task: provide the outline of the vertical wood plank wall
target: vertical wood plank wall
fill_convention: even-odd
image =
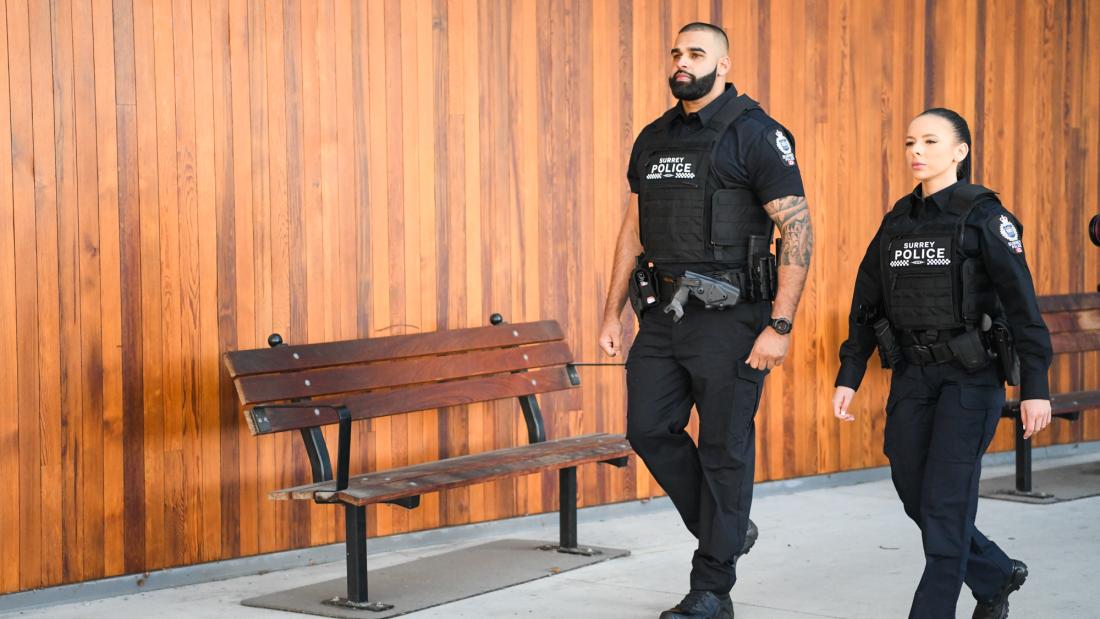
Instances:
[[[340,537],[337,510],[265,500],[268,489],[306,480],[308,463],[294,436],[253,438],[247,432],[219,362],[222,351],[261,346],[273,330],[298,343],[482,325],[494,310],[513,320],[561,320],[579,360],[598,361],[597,331],[617,226],[629,198],[623,170],[634,134],[669,105],[666,56],[676,29],[692,19],[720,22],[731,34],[734,80],[794,132],[817,232],[817,249],[788,364],[770,378],[759,416],[759,480],[880,465],[885,375],[874,369],[857,399],[855,425],[837,425],[827,408],[856,265],[886,206],[912,186],[903,159],[903,132],[912,115],[933,104],[956,108],[973,122],[977,179],[997,189],[1025,225],[1025,244],[1040,293],[1082,292],[1100,284],[1100,250],[1088,244],[1083,229],[1100,195],[1100,3],[1083,0],[858,0],[776,1],[690,0],[2,0],[0,35],[0,158],[0,593],[330,542]],[[515,444],[523,439],[512,402],[373,421],[357,430],[365,466],[384,467]],[[537,476],[427,496],[422,509],[372,508],[370,533],[378,535],[551,510],[556,499],[554,479]],[[585,389],[545,400],[549,432],[624,431],[623,376],[619,368],[584,368]],[[636,462],[627,472],[583,470],[582,504],[629,500],[661,492]],[[1059,388],[1100,383],[1096,359],[1060,360],[1053,380]],[[1080,424],[1055,423],[1038,444],[1100,439],[1100,417],[1088,414]],[[1011,446],[1005,426],[994,448]]]

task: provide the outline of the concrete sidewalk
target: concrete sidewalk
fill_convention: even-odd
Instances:
[[[877,481],[802,490],[798,481],[761,484],[752,513],[762,532],[757,546],[739,565],[739,582],[733,594],[738,619],[784,619],[822,617],[873,619],[904,617],[924,563],[918,530],[905,516],[884,471],[877,472]],[[633,555],[408,615],[415,619],[507,617],[574,618],[653,618],[680,599],[687,589],[687,573],[694,545],[667,499],[638,504],[631,515],[607,517],[607,511],[581,510],[580,542],[630,549]],[[1100,496],[1058,504],[1036,505],[980,499],[978,526],[1010,554],[1027,562],[1032,573],[1024,588],[1012,596],[1012,618],[1100,618]],[[343,563],[329,564],[94,601],[15,612],[1,616],[68,618],[107,617],[293,618],[306,616],[244,607],[238,603],[244,598],[343,576]],[[504,537],[555,539],[556,523],[546,520],[495,535],[492,525],[483,529],[483,538],[370,555],[372,569]],[[1036,468],[1100,460],[1096,451],[1082,455],[1036,462]],[[969,617],[974,603],[965,588],[958,609],[958,617]],[[1011,466],[989,467],[984,478],[1009,474]]]

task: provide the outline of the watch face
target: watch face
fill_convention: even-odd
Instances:
[[[782,335],[788,334],[791,331],[792,325],[789,320],[782,318],[778,318],[770,320],[770,324],[776,332]]]

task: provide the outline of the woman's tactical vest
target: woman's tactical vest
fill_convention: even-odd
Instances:
[[[760,106],[748,96],[741,95],[729,99],[702,130],[688,137],[672,138],[669,132],[673,119],[681,113],[679,107],[672,108],[656,121],[640,147],[638,161],[641,186],[639,197],[639,215],[640,235],[647,259],[656,263],[671,262],[717,263],[747,265],[750,236],[762,236],[766,249],[772,232],[772,222],[751,190],[747,188],[723,188],[713,167],[713,157],[721,137],[740,115]]]
[[[980,185],[960,183],[953,191],[948,206],[933,219],[918,221],[911,217],[911,200],[908,196],[898,201],[884,219],[880,241],[881,267],[886,315],[894,330],[913,331],[972,329],[982,321],[982,313],[996,319],[1001,312],[995,290],[980,257],[968,257],[963,253],[962,237],[968,215],[981,199],[996,195],[993,191]]]

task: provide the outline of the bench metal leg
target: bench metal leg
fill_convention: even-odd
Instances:
[[[590,556],[601,555],[601,551],[587,547],[578,546],[577,521],[577,486],[576,467],[568,467],[559,470],[559,508],[560,520],[559,545],[547,545],[539,548],[543,550],[553,550],[564,553]]]
[[[1013,419],[1015,430],[1015,464],[1016,468],[1015,481],[1015,489],[1010,491],[1002,491],[1008,494],[1038,499],[1045,499],[1052,498],[1051,494],[1032,490],[1032,444],[1031,439],[1025,439],[1023,425],[1019,419]]]
[[[577,524],[577,480],[575,466],[559,470],[560,545],[563,548],[576,548],[578,543]]]
[[[346,560],[347,564],[347,598],[338,597],[324,602],[330,605],[372,611],[383,611],[392,609],[394,605],[368,601],[366,537],[366,506],[345,505]]]

